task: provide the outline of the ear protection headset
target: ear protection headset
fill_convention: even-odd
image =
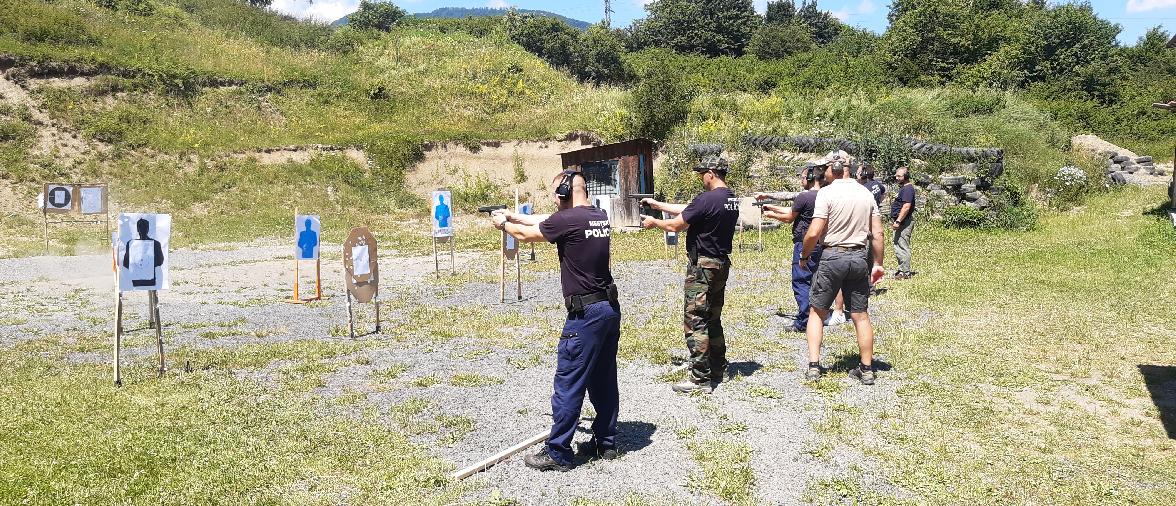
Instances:
[[[803,173],[803,177],[806,182],[812,182],[817,179],[816,168],[818,167],[809,167],[804,169]]]
[[[565,170],[561,180],[555,190],[556,196],[561,200],[569,200],[572,195],[572,190],[574,178],[577,172],[572,170]]]

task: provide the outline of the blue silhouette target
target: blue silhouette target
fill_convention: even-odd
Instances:
[[[296,241],[295,258],[302,260],[314,260],[319,258],[320,244],[321,224],[319,216],[315,215],[296,215],[295,222],[295,237]]]
[[[451,192],[446,190],[432,191],[431,200],[432,232],[433,237],[453,237],[453,217]]]

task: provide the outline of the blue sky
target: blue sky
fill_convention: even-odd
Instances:
[[[1123,29],[1118,40],[1125,44],[1132,44],[1152,26],[1161,25],[1170,33],[1176,29],[1176,0],[1092,0],[1092,4],[1100,16],[1120,25]],[[597,22],[603,18],[603,0],[588,0],[573,2],[530,0],[396,0],[395,3],[410,12],[427,12],[440,7],[514,7],[546,10],[584,21]],[[844,22],[880,33],[885,30],[889,0],[819,0],[818,4],[821,8],[832,12]],[[274,0],[272,8],[303,18],[311,17],[331,22],[355,10],[359,0]],[[626,26],[633,20],[644,16],[644,0],[613,0],[613,26]],[[768,0],[755,0],[756,8],[762,12]]]

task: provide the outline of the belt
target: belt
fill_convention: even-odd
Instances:
[[[836,251],[840,251],[844,252],[855,251],[861,250],[865,248],[865,246],[857,245],[859,246],[829,246],[825,245],[823,249],[830,249]]]
[[[582,312],[587,305],[603,301],[618,302],[618,292],[615,284],[611,284],[606,290],[583,295],[574,295],[565,297],[565,307],[570,312]]]

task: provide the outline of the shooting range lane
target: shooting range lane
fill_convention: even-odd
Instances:
[[[387,250],[380,252],[380,263],[397,266],[395,276],[385,275],[380,298],[388,303],[383,334],[358,338],[360,352],[326,360],[337,365],[310,394],[327,400],[360,393],[363,405],[374,406],[393,428],[403,421],[402,406],[423,402],[424,408],[408,416],[409,423],[434,429],[405,433],[458,470],[548,428],[556,328],[563,318],[557,271],[545,265],[527,266],[523,302],[498,304],[497,255],[458,254],[457,276],[434,276],[432,255],[402,258]],[[853,388],[831,399],[804,384],[795,370],[802,360],[803,338],[782,332],[781,320],[767,317],[767,328],[750,326],[732,316],[727,332],[735,377],[722,384],[712,397],[681,396],[671,392],[663,376],[673,365],[622,358],[619,373],[622,400],[618,444],[625,454],[620,460],[588,462],[571,473],[537,473],[524,467],[521,455],[538,450],[537,445],[469,478],[469,499],[484,499],[495,488],[525,504],[569,504],[576,496],[618,501],[632,493],[679,503],[717,504],[713,496],[689,487],[686,477],[699,470],[688,444],[723,440],[750,446],[759,503],[796,503],[813,480],[845,474],[857,456],[840,447],[821,460],[805,453],[821,438],[813,427],[828,419],[834,402],[868,411],[893,409],[900,380],[895,374],[871,390]],[[172,288],[161,296],[169,357],[180,357],[184,348],[223,349],[300,340],[348,342],[345,335],[332,335],[332,328],[346,328],[340,244],[323,244],[323,276],[325,301],[299,306],[280,302],[289,293],[290,245],[287,240],[272,246],[240,245],[231,250],[172,251]],[[80,345],[65,360],[109,366],[111,273],[108,255],[0,260],[0,302],[30,316],[27,321],[0,321],[1,346],[19,340],[63,335]],[[665,350],[675,357],[685,354],[680,335],[681,262],[618,262],[615,268],[627,327],[662,328],[671,335]],[[138,331],[124,343],[123,372],[153,373],[155,348],[150,332]],[[732,297],[775,285],[786,299],[786,272],[734,270]],[[258,369],[232,371],[238,378],[277,385],[284,365],[280,361]],[[146,294],[127,296],[128,328],[145,327]],[[829,340],[853,343],[847,331],[835,330]],[[184,374],[181,363],[170,361],[168,375]],[[381,373],[398,366],[405,371],[390,379]],[[621,337],[631,343],[643,337],[630,332]],[[461,377],[491,380],[462,385]],[[697,428],[697,434],[685,438],[680,430]],[[450,336],[437,333],[440,328],[457,329]],[[765,315],[775,311],[775,306],[756,309]],[[488,324],[462,325],[463,320],[478,320]]]

